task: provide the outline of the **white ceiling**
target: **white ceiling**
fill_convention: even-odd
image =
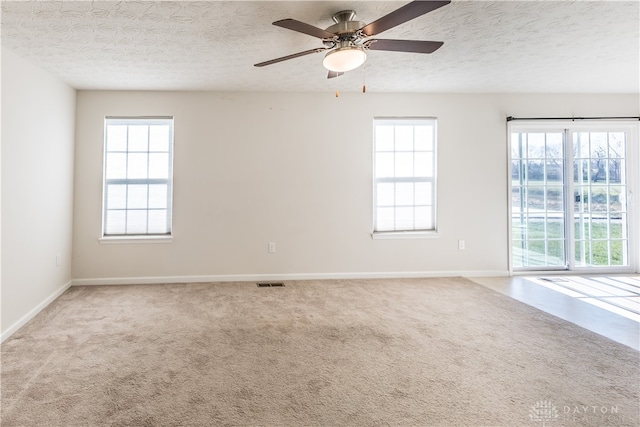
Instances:
[[[365,71],[361,68],[336,79],[326,80],[327,71],[321,65],[323,52],[260,68],[253,67],[255,63],[322,46],[320,39],[271,25],[276,19],[293,18],[324,29],[332,24],[331,14],[344,9],[354,9],[359,20],[368,23],[404,5],[408,1],[164,1],[158,2],[136,1],[2,1],[1,32],[3,46],[49,71],[77,89],[209,90],[222,91],[359,91],[365,78],[368,92],[439,92],[638,93],[640,76],[640,1],[564,1],[457,1],[378,35],[382,38],[414,39],[444,41],[444,46],[431,55],[377,51],[369,51]]]

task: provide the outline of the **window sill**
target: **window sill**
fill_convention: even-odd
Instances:
[[[105,236],[97,239],[102,244],[148,244],[169,243],[173,243],[173,236],[157,236],[135,235],[130,236]]]
[[[435,231],[403,231],[381,232],[373,232],[371,235],[372,239],[376,240],[379,239],[383,240],[388,239],[422,239],[437,238],[439,234]]]

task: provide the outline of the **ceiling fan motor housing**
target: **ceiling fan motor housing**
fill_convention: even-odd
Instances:
[[[327,28],[326,31],[337,35],[339,41],[350,40],[356,39],[356,32],[365,26],[366,23],[359,21],[355,21],[354,19],[356,15],[355,11],[351,10],[346,10],[335,13],[332,18],[337,23]]]

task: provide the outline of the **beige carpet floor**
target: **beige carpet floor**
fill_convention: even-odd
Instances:
[[[1,426],[333,426],[635,426],[639,425],[640,356],[636,351],[461,278],[432,279],[309,281],[287,282],[284,288],[258,288],[255,283],[233,283],[72,287],[1,346]]]

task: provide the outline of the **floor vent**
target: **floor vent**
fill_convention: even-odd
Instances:
[[[257,287],[283,287],[285,286],[284,283],[280,282],[264,282],[262,283],[257,283]]]
[[[567,282],[570,280],[566,279],[557,277],[541,277],[540,279],[545,281],[552,282]]]

